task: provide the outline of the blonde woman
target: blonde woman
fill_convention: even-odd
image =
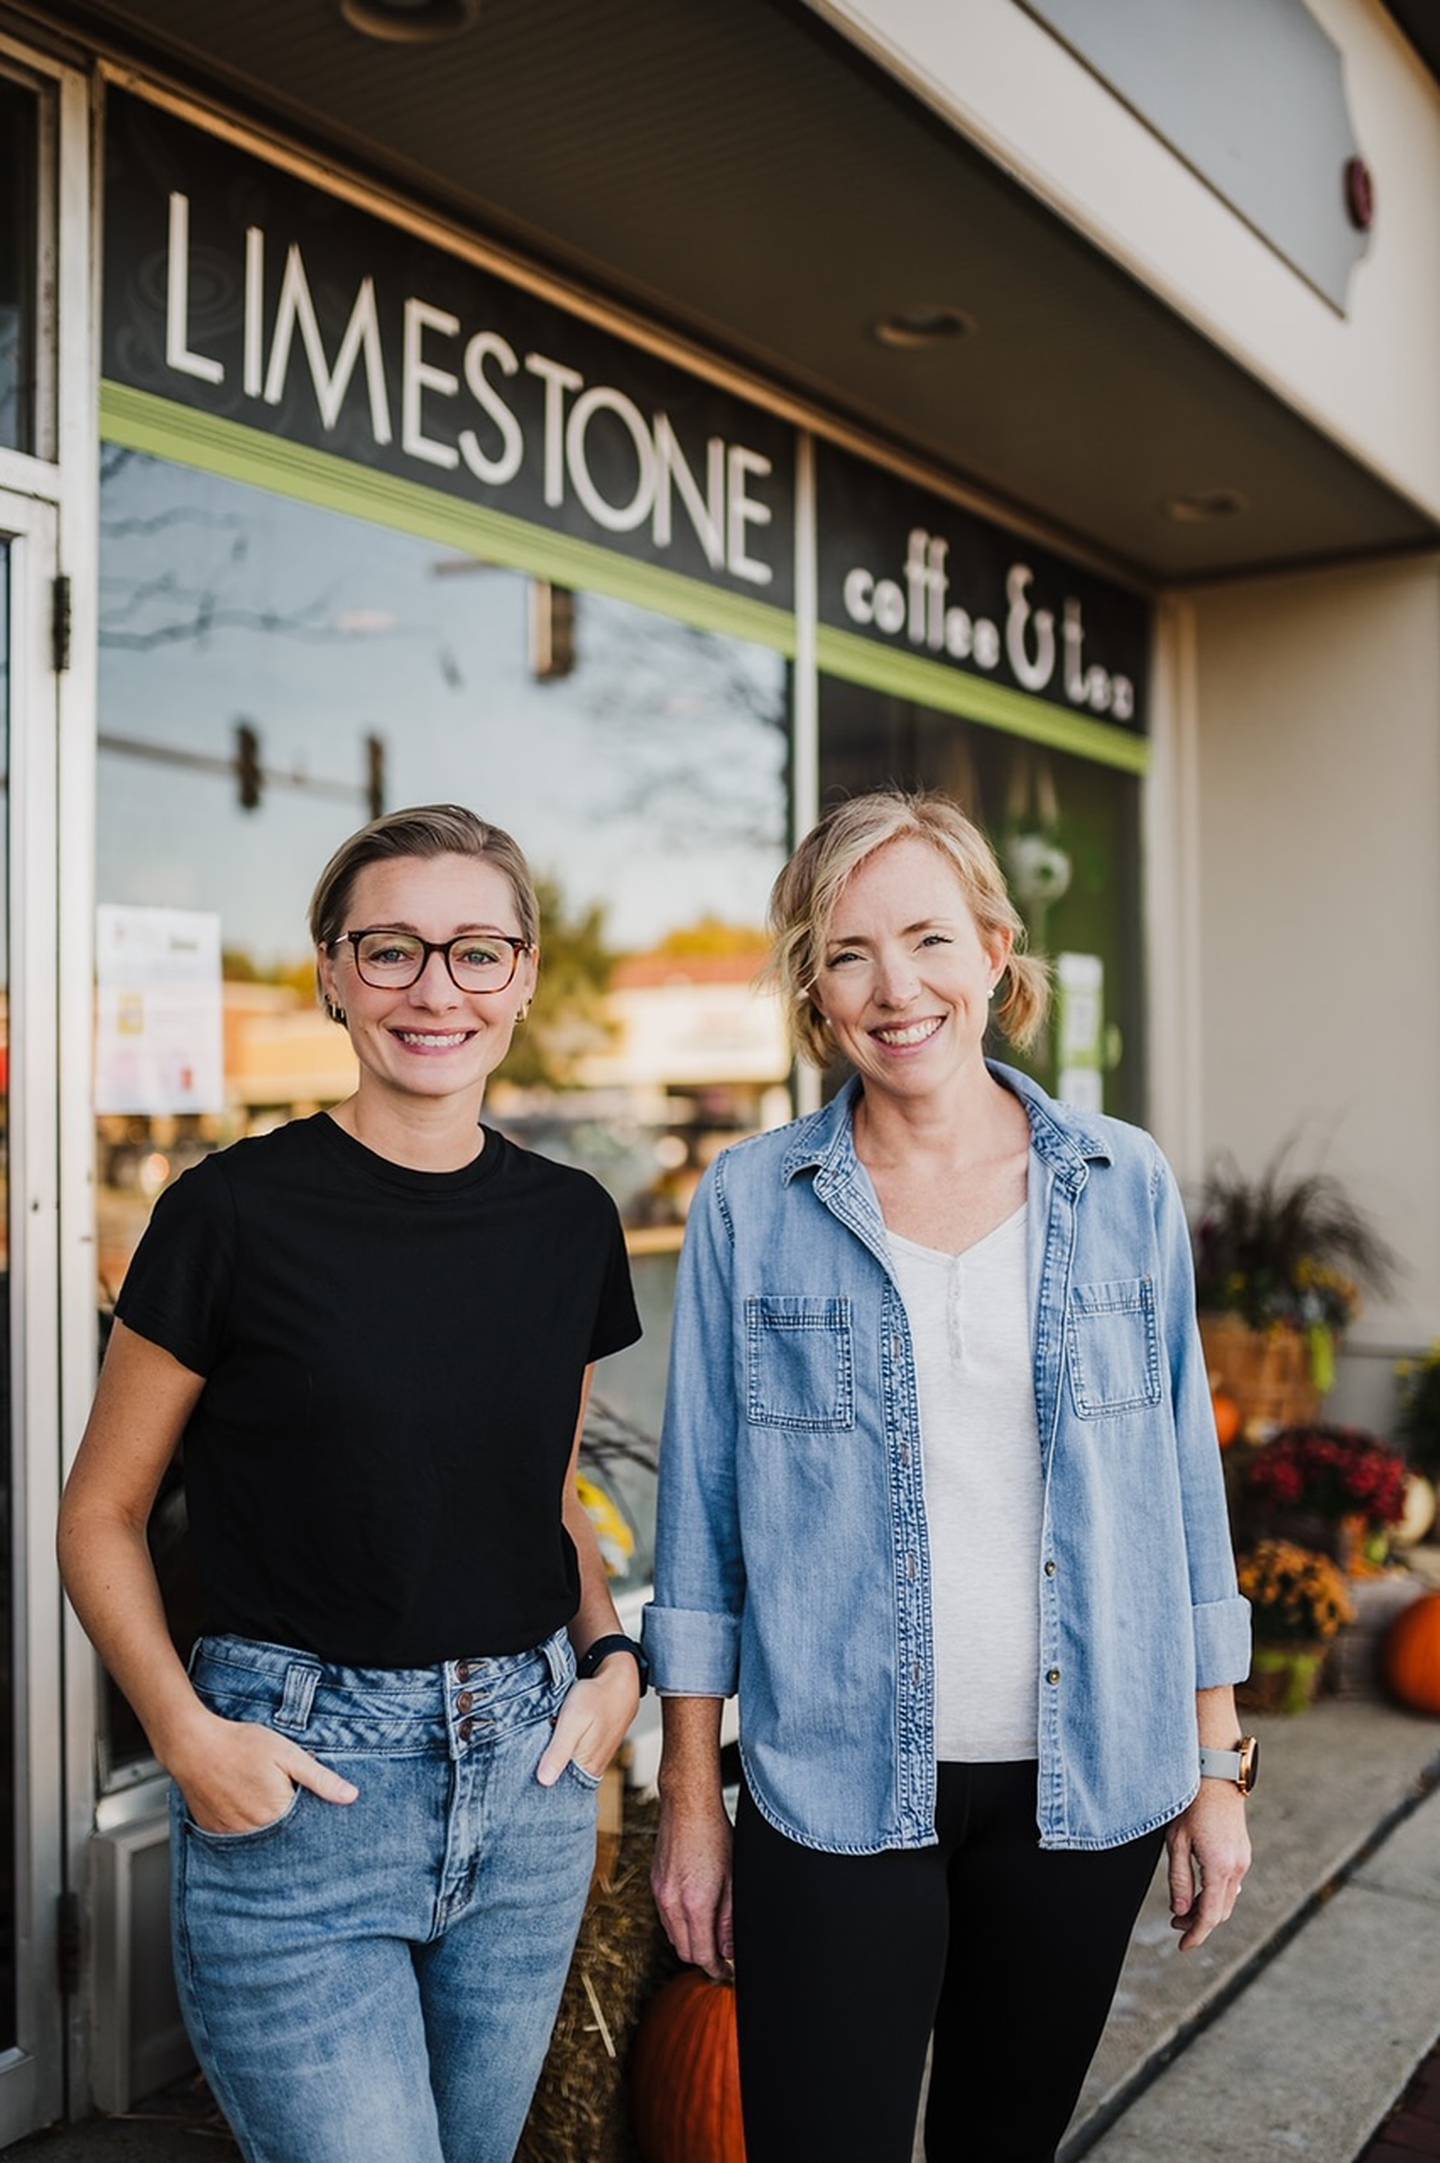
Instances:
[[[779,877],[772,899],[775,969],[799,1053],[819,1066],[846,1058],[854,1076],[825,1110],[725,1153],[696,1199],[682,1267],[662,1460],[656,1588],[644,1631],[666,1714],[656,1898],[680,1955],[719,1975],[734,1955],[749,2163],[816,2157],[909,2163],[928,2041],[935,2038],[925,2138],[930,2162],[1048,2163],[1066,2126],[1105,2021],[1138,1907],[1167,1840],[1173,1924],[1186,1951],[1229,1915],[1249,1862],[1243,1794],[1254,1779],[1254,1744],[1239,1736],[1231,1686],[1248,1672],[1249,1605],[1237,1594],[1182,1205],[1170,1169],[1150,1136],[1113,1118],[1075,1112],[981,1049],[991,1018],[1022,1048],[1043,1020],[1049,990],[984,836],[946,797],[881,793],[846,803],[820,821]],[[718,1773],[720,1702],[739,1688],[744,1777],[733,1847]]]
[[[357,1093],[335,1108],[216,1153],[165,1192],[126,1277],[93,1415],[65,1497],[59,1541],[66,1585],[82,1621],[171,1775],[176,1980],[194,2047],[249,2163],[511,2163],[574,1948],[593,1863],[597,1787],[643,1687],[642,1655],[619,1631],[594,1532],[576,1494],[576,1463],[593,1363],[639,1336],[618,1214],[591,1178],[515,1146],[480,1121],[484,1092],[535,992],[540,933],[534,881],[513,838],[462,808],[443,804],[389,814],[344,842],[321,875],[310,910],[320,990],[360,1063]],[[187,1671],[172,1648],[145,1537],[160,1476],[183,1437],[189,1513],[208,1617]]]

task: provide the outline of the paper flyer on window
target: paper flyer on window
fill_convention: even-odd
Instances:
[[[102,903],[97,910],[97,1110],[103,1114],[157,1115],[218,1112],[224,1108],[221,929],[218,913]]]

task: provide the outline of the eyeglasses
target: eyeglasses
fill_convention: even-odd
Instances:
[[[330,943],[332,948],[348,942],[352,947],[359,979],[371,988],[401,990],[419,981],[433,953],[443,953],[450,979],[458,990],[473,993],[497,993],[507,988],[515,976],[521,954],[531,951],[532,942],[502,933],[466,934],[446,942],[430,942],[410,933],[375,928],[348,931]]]

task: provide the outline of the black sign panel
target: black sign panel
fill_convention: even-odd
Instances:
[[[821,443],[817,455],[819,622],[1082,713],[1143,732],[1147,723],[1149,610],[1144,600],[942,498]]]
[[[116,92],[108,99],[103,358],[107,378],[788,609],[793,603],[794,433],[786,424],[541,298],[132,96]]]

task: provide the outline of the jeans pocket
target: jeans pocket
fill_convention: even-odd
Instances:
[[[181,1814],[186,1833],[209,1847],[225,1850],[261,1843],[273,1837],[289,1825],[297,1813],[305,1789],[297,1784],[286,1808],[277,1818],[258,1827],[231,1833],[212,1831],[195,1822],[181,1794]]]
[[[1142,1277],[1072,1286],[1066,1333],[1070,1387],[1077,1414],[1085,1419],[1132,1412],[1161,1402],[1161,1363],[1153,1279]]]
[[[818,1298],[795,1295],[762,1295],[745,1300],[747,1355],[747,1411],[749,1423],[815,1433],[853,1428],[855,1423],[852,1301],[845,1297]]]
[[[593,1793],[597,1791],[602,1784],[602,1777],[591,1772],[583,1766],[572,1756],[567,1763],[566,1771],[586,1790]]]

